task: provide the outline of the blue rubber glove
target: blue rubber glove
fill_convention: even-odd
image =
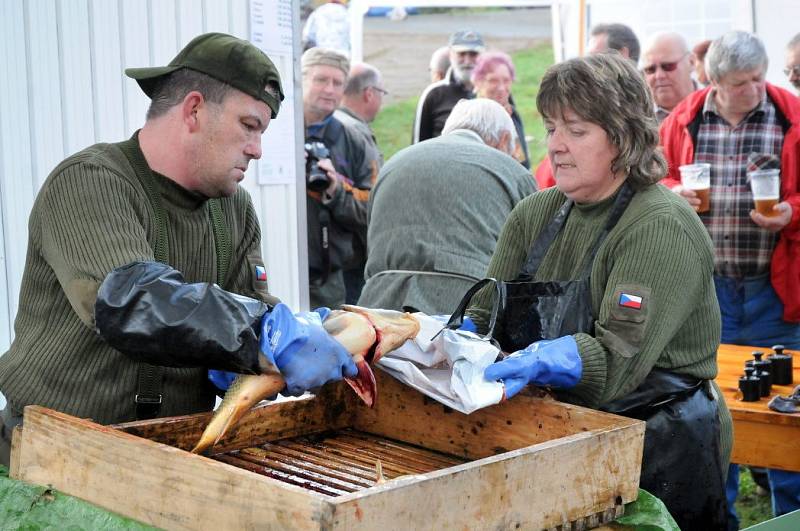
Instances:
[[[286,394],[298,396],[308,390],[322,385],[330,381],[339,380],[344,376],[354,377],[359,373],[349,352],[326,332],[322,326],[322,315],[326,311],[301,313],[295,316],[285,304],[280,303],[262,318],[262,329],[259,341],[261,353],[276,365],[286,381]]]
[[[208,370],[208,379],[221,391],[227,391],[230,386],[239,375],[238,373],[219,370]],[[298,319],[320,325],[331,312],[329,308],[325,307],[321,307],[309,312],[299,312],[295,314]],[[274,357],[268,356],[271,361],[275,364]],[[262,353],[264,348],[262,344]]]
[[[489,381],[495,381],[502,380],[505,386],[505,392],[506,398],[510,398],[516,394],[527,384],[565,388],[574,387],[580,380],[582,372],[582,363],[575,340],[572,336],[564,336],[553,340],[544,340],[536,342],[522,350],[515,352],[499,362],[494,363],[485,369],[484,376]]]
[[[218,370],[208,370],[208,378],[220,391],[227,391],[230,386],[239,374],[234,372]]]
[[[471,318],[466,315],[463,319],[462,325],[457,329],[460,330],[475,333],[477,333],[477,328],[475,324]]]

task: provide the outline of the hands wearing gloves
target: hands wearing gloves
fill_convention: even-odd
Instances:
[[[510,398],[519,392],[522,388],[528,384],[566,388],[574,387],[580,380],[582,372],[582,361],[579,354],[577,344],[572,336],[564,336],[553,340],[543,340],[535,342],[524,349],[513,353],[500,362],[494,363],[485,369],[484,374],[485,378],[490,381],[502,381],[505,386],[505,398]]]
[[[280,303],[262,317],[259,344],[261,354],[277,367],[286,382],[285,394],[299,396],[309,389],[323,385],[329,381],[356,376],[358,372],[349,352],[326,332],[322,326],[322,321],[331,311],[325,307],[312,312],[302,312],[294,315],[286,304]],[[208,378],[220,389],[226,389],[237,375],[233,373],[211,370]]]

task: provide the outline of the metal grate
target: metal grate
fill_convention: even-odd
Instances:
[[[378,481],[378,462],[386,481],[402,476],[422,474],[465,463],[464,459],[401,442],[350,429],[277,441],[214,456],[218,460],[257,473],[330,496],[337,496],[375,486]]]

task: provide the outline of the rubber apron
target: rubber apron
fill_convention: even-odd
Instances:
[[[720,431],[717,404],[708,381],[653,368],[642,384],[629,395],[603,406],[601,410],[647,421],[640,486],[661,499],[682,529],[718,529],[724,527],[727,519],[719,438]],[[594,334],[590,282],[590,277],[593,260],[600,246],[623,214],[634,193],[626,180],[617,195],[609,218],[586,258],[579,279],[570,281],[534,281],[536,273],[551,244],[566,222],[573,204],[570,199],[565,202],[536,240],[517,279],[504,285],[498,292],[505,295],[497,319],[503,324],[496,338],[506,352],[521,350],[536,341],[581,333]]]

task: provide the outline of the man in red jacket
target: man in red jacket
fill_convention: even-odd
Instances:
[[[767,347],[780,342],[790,349],[800,349],[800,165],[800,101],[792,93],[765,82],[768,60],[763,44],[755,35],[735,30],[712,42],[706,61],[711,84],[708,88],[692,93],[673,110],[661,125],[661,138],[670,173],[662,182],[695,206],[701,203],[695,192],[681,187],[679,166],[692,163],[709,163],[711,167],[711,211],[699,215],[708,230],[715,248],[715,283],[723,320],[722,342]],[[780,167],[780,200],[769,217],[755,212],[747,175],[748,169]],[[800,474],[769,470],[775,516],[800,508]],[[733,464],[728,482],[737,480],[738,471]]]

